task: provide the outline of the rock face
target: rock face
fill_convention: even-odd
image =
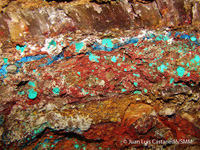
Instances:
[[[187,25],[193,25],[197,27],[199,26],[199,2],[194,0],[195,1],[171,0],[164,0],[146,1],[149,3],[143,3],[139,2],[129,3],[127,1],[117,2],[110,2],[110,4],[99,4],[80,1],[73,2],[69,3],[60,3],[52,2],[48,3],[41,0],[33,2],[28,2],[23,0],[21,1],[12,1],[5,6],[6,1],[1,3],[3,11],[0,15],[1,21],[0,34],[6,39],[10,39],[14,42],[27,40],[35,37],[47,35],[56,35],[62,33],[66,33],[74,31],[80,29],[83,31],[93,32],[94,31],[104,31],[114,29],[116,28],[121,29],[132,29],[144,27],[149,28],[162,27],[160,26],[173,27]]]
[[[18,0],[14,1],[0,1],[1,12],[0,17],[0,84],[0,98],[1,102],[0,111],[0,149],[32,149],[36,150],[47,149],[125,149],[200,149],[200,81],[200,47],[199,30],[200,2],[193,0],[162,0],[113,1],[99,1],[95,2],[85,1],[57,1],[59,2],[37,0],[31,1]]]

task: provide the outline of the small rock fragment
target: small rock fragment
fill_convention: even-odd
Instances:
[[[9,65],[6,69],[8,73],[15,74],[17,70],[17,66],[13,65]]]
[[[171,116],[175,114],[175,109],[173,108],[163,108],[163,109],[159,111],[159,115],[161,115],[165,117],[167,116]]]

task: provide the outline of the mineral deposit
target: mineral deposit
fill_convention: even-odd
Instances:
[[[0,96],[1,103],[0,108],[0,149],[11,150],[72,150],[76,149],[85,150],[108,149],[112,150],[125,149],[170,149],[174,150],[181,149],[200,149],[200,42],[200,2],[196,0],[134,0],[130,1],[124,0],[119,1],[101,0],[93,1],[87,0],[67,1],[35,0],[31,1],[23,0],[2,0],[0,4]]]

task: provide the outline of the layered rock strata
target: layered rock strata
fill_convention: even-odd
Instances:
[[[22,0],[16,1],[1,1],[0,6],[2,11],[0,15],[0,42],[0,80],[0,97],[1,101],[0,112],[0,148],[5,149],[32,149],[36,150],[45,149],[149,149],[163,148],[174,149],[199,149],[200,139],[200,103],[199,99],[200,79],[200,60],[199,17],[199,2],[194,0],[184,1],[180,0],[130,1],[103,1],[93,2],[87,1],[53,2],[36,0],[31,2]]]

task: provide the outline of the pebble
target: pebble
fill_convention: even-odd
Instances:
[[[166,116],[171,116],[175,114],[175,109],[173,108],[163,108],[163,109],[159,111],[159,115]]]
[[[14,74],[15,72],[16,74],[17,69],[18,68],[14,65],[9,65],[6,69],[8,73]]]

